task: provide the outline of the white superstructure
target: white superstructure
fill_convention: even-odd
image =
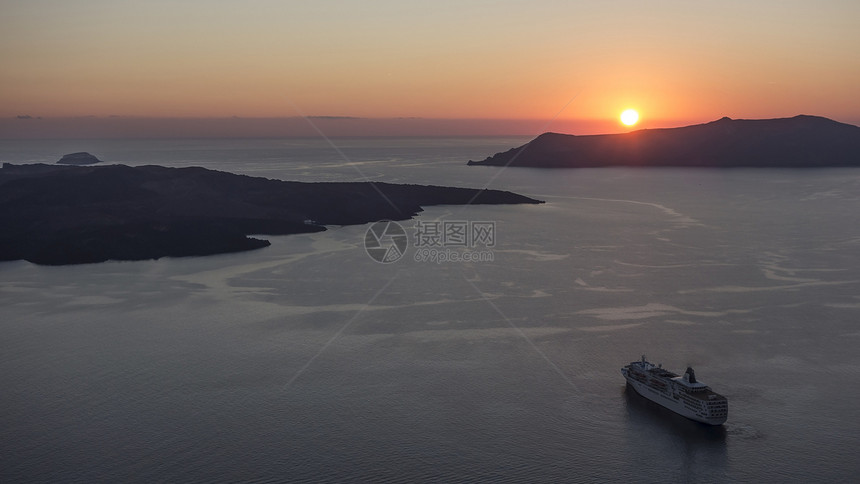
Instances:
[[[632,362],[620,370],[631,387],[639,394],[687,418],[711,425],[720,425],[727,420],[728,406],[726,397],[713,392],[708,386],[696,380],[693,369],[688,367],[683,377],[648,362],[643,354],[641,361]]]

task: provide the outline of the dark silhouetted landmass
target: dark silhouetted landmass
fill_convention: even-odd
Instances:
[[[97,157],[89,153],[85,152],[78,152],[64,155],[57,163],[59,164],[76,165],[91,165],[96,164],[102,162]]]
[[[514,166],[552,168],[575,168],[620,166],[709,167],[860,167],[860,127],[841,123],[822,117],[801,115],[791,118],[752,120],[734,120],[726,117],[710,123],[670,129],[645,129],[621,134],[580,136],[551,133],[542,134],[525,145],[491,156],[481,162],[469,161],[469,165]]]
[[[294,234],[323,231],[326,225],[362,224],[383,219],[398,220],[408,219],[422,210],[422,206],[446,204],[506,204],[543,202],[509,192],[448,187],[359,182],[331,183],[307,183],[282,181],[239,175],[200,168],[132,167],[121,165],[90,167],[46,165],[13,165],[5,162],[0,174],[0,260],[27,260],[35,263],[52,265],[122,260],[154,259],[166,256],[193,256],[242,251],[269,246],[268,241],[246,236],[250,234]]]

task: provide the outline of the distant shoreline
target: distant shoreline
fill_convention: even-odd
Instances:
[[[469,166],[502,166],[548,168],[653,167],[767,168],[834,167],[860,167],[860,127],[837,122],[823,117],[801,115],[790,118],[752,120],[734,120],[727,117],[708,123],[677,128],[644,129],[622,134],[578,136],[547,132],[524,145],[492,155],[481,161],[467,161]]]
[[[422,211],[422,206],[477,204],[538,204],[542,201],[505,191],[371,182],[338,182],[316,183],[290,182],[235,174],[198,167],[174,168],[152,165],[133,167],[124,165],[84,166],[36,164],[20,165],[4,163],[0,172],[0,226],[5,227],[0,236],[0,260],[26,260],[37,264],[56,265],[101,262],[109,260],[143,260],[171,256],[199,256],[250,250],[269,246],[269,241],[247,236],[251,234],[283,235],[324,231],[326,225],[353,225],[385,220],[405,220]]]

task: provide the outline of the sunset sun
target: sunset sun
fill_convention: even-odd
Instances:
[[[627,126],[632,126],[638,122],[639,118],[639,114],[636,110],[632,109],[627,109],[620,114],[620,119],[623,124]]]

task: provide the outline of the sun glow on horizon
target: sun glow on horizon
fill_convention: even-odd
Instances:
[[[620,119],[623,124],[627,126],[633,126],[638,122],[639,118],[639,114],[636,110],[632,109],[627,109],[620,114]]]

